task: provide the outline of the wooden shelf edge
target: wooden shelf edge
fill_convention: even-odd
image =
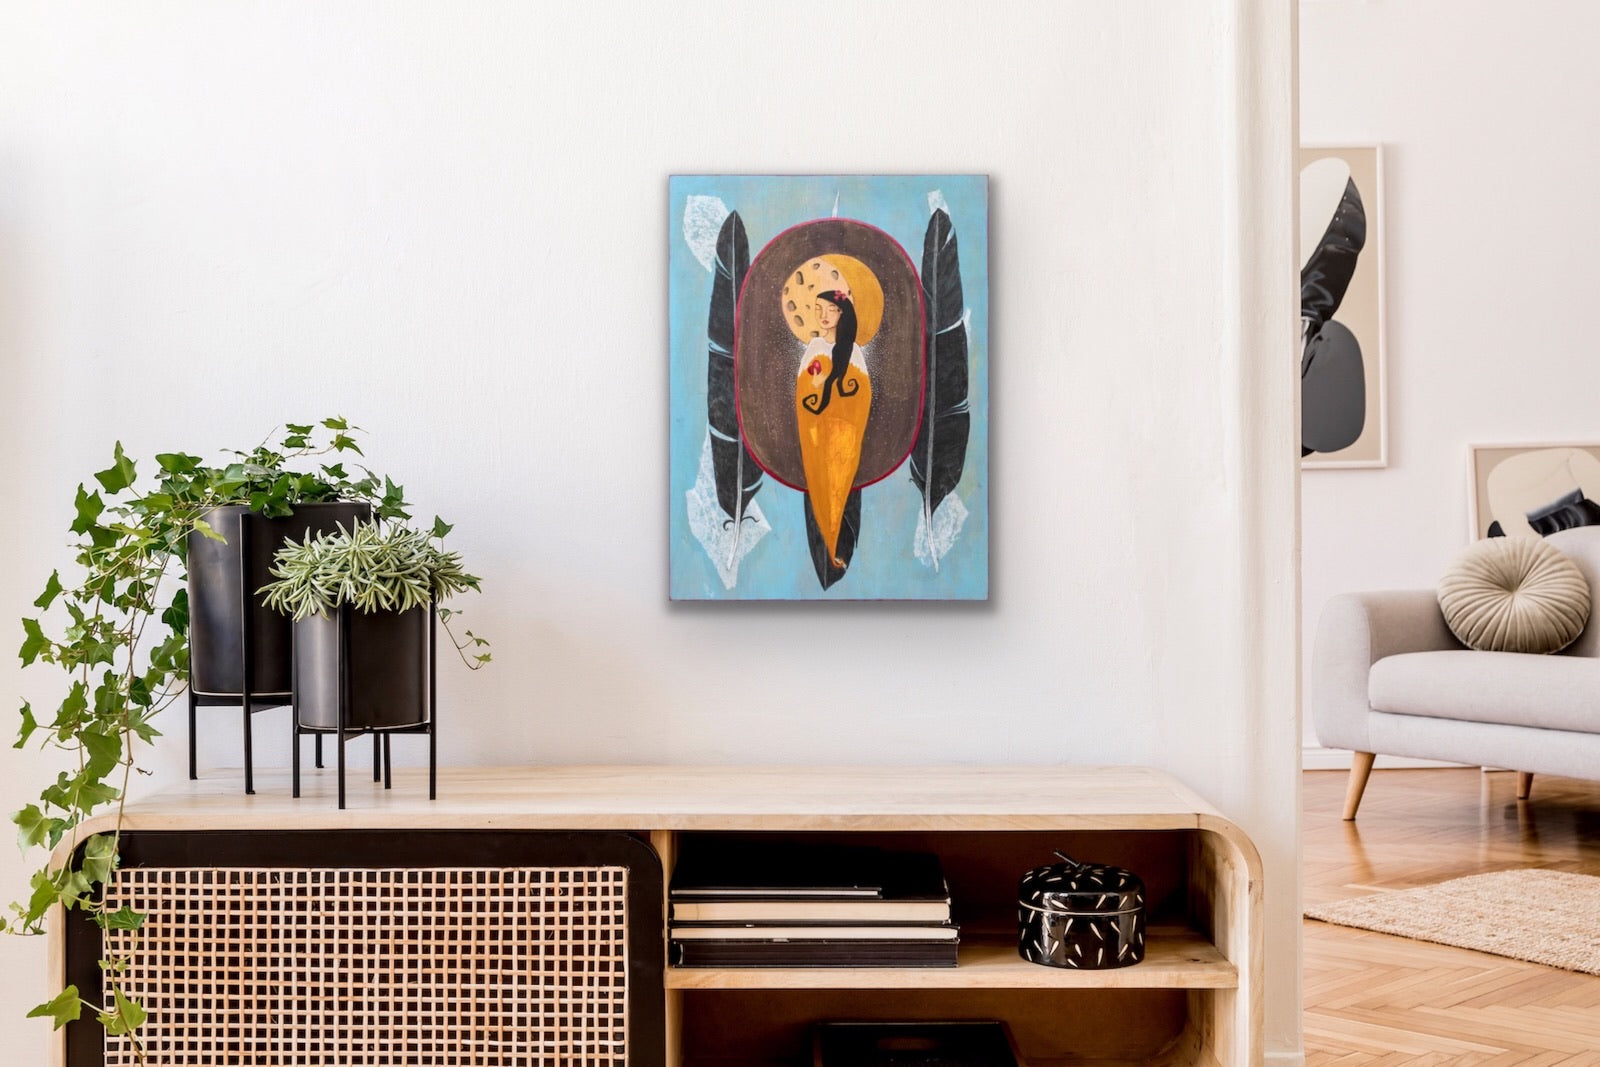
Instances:
[[[668,990],[756,989],[876,989],[899,988],[955,989],[1115,989],[1120,988],[1235,989],[1239,982],[1238,970],[1212,945],[1193,931],[1155,931],[1148,937],[1146,960],[1134,966],[1104,970],[1071,970],[1036,965],[1020,959],[1014,945],[985,940],[960,946],[957,968],[712,968],[668,967],[664,978]]]

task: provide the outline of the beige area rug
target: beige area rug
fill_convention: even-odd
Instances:
[[[1537,869],[1524,869],[1469,876],[1415,889],[1383,892],[1306,910],[1307,917],[1327,922],[1469,949],[1600,976],[1600,877]]]

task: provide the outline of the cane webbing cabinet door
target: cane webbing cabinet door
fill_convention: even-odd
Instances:
[[[170,1067],[209,1065],[455,1065],[473,1067],[660,1065],[663,1045],[661,866],[649,844],[621,832],[349,831],[127,832],[120,842],[121,863],[106,886],[106,903],[148,915],[141,930],[106,930],[76,916],[68,925],[67,977],[85,991],[100,989],[99,958],[125,959],[124,988],[150,1012],[137,1036],[149,1063]],[[141,1062],[135,1042],[86,1019],[67,1027],[67,1067],[133,1067]]]

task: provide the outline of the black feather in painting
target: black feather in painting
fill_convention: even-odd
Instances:
[[[718,502],[726,515],[724,526],[738,526],[744,521],[749,504],[760,487],[763,472],[748,453],[741,436],[736,409],[734,374],[734,345],[735,321],[739,292],[750,263],[748,240],[740,215],[732,211],[721,226],[716,246],[716,261],[708,323],[708,373],[707,382],[708,420]]]
[[[1358,189],[1351,178],[1320,242],[1301,271],[1301,314],[1307,339],[1316,336],[1323,324],[1335,315],[1349,285],[1366,238],[1366,215]]]
[[[921,269],[925,327],[925,385],[919,431],[910,456],[910,474],[922,497],[923,516],[931,535],[933,514],[962,477],[970,427],[968,392],[968,342],[956,237],[949,215],[942,209],[934,210],[926,230]]]
[[[804,495],[807,538],[812,561],[822,588],[827,589],[844,577],[856,546],[860,527],[861,509],[861,491],[858,487],[850,493],[846,502],[836,544],[838,558],[844,562],[844,568],[834,566],[814,513],[810,495]]]

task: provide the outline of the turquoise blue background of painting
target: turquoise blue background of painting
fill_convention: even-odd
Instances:
[[[673,599],[964,599],[988,597],[988,220],[986,179],[981,176],[901,176],[675,176],[669,182],[670,466],[670,592]],[[956,490],[970,513],[950,553],[941,558],[938,572],[914,558],[913,545],[922,501],[905,463],[884,480],[862,490],[861,535],[847,574],[826,591],[817,579],[806,541],[803,495],[766,476],[755,498],[772,529],[740,564],[736,586],[727,590],[688,524],[685,500],[697,477],[706,432],[706,331],[712,276],[694,256],[683,235],[683,213],[689,195],[716,196],[745,222],[752,262],[766,243],[794,224],[835,215],[855,219],[872,224],[897,240],[920,271],[931,191],[943,193],[956,232],[965,302],[970,311],[969,354],[971,429],[963,476]]]

